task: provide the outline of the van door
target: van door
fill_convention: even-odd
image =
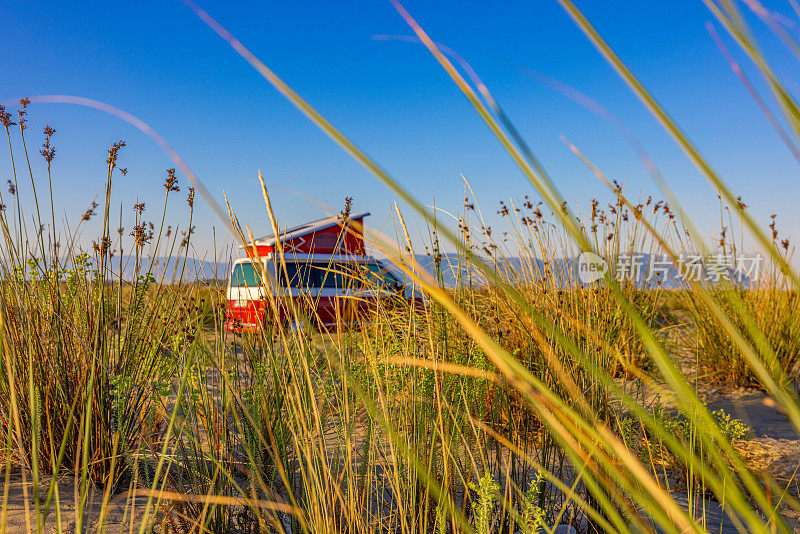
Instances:
[[[342,262],[315,262],[311,268],[315,274],[317,287],[316,296],[316,310],[321,326],[334,326],[346,321],[347,311],[346,298],[347,294],[346,273]]]
[[[264,314],[263,299],[263,287],[260,269],[256,268],[250,261],[235,264],[232,270],[227,292],[227,326],[229,330],[254,330],[262,323]]]

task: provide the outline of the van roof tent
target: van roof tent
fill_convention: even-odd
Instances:
[[[348,227],[351,231],[344,233],[339,240],[342,222],[338,215],[328,217],[300,225],[280,232],[279,237],[286,253],[314,254],[343,254],[364,255],[363,232],[363,220],[369,213],[365,212],[350,215],[348,221]],[[275,252],[276,236],[274,234],[255,239],[253,243],[259,256],[266,256]],[[351,221],[357,221],[359,228],[350,227]]]

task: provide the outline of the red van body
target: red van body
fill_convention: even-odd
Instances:
[[[255,249],[259,256],[238,260],[233,264],[227,290],[226,329],[237,332],[258,330],[268,317],[273,318],[274,312],[271,302],[277,302],[278,322],[292,322],[298,317],[297,311],[321,327],[328,328],[361,321],[367,311],[381,301],[392,299],[403,299],[422,306],[421,297],[402,285],[382,262],[364,254],[362,227],[363,219],[368,213],[353,215],[346,224],[336,217],[331,217],[287,230],[279,237],[283,250],[283,263],[277,256],[277,241],[273,235],[256,240],[249,250]]]

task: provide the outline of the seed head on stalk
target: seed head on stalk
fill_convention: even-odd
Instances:
[[[19,123],[20,129],[23,130],[27,128],[26,124],[28,120],[24,117],[27,115],[27,107],[30,103],[30,99],[26,97],[20,100],[19,103],[21,107],[18,111]]]
[[[7,129],[16,124],[15,122],[11,121],[12,115],[8,112],[6,110],[5,106],[0,105],[0,123]]]
[[[345,205],[344,209],[340,212],[339,217],[342,222],[347,222],[349,218],[351,212],[353,197],[349,197],[349,196],[345,198]]]
[[[101,238],[98,245],[98,241],[93,241],[93,248],[96,254],[103,256],[107,253],[111,246],[111,242],[110,237],[106,236]]]
[[[55,155],[56,149],[51,146],[51,139],[53,135],[56,131],[51,126],[47,125],[44,129],[45,140],[41,149],[40,148],[40,153],[44,158],[48,165],[48,167],[53,160]]]
[[[93,201],[90,206],[85,212],[82,217],[81,221],[89,221],[96,213],[96,208],[98,207],[98,203],[95,201]]]
[[[177,184],[178,180],[176,175],[176,171],[173,167],[167,170],[167,176],[165,180],[164,186],[167,192],[177,192],[181,190]]]
[[[126,146],[126,144],[123,140],[116,143],[113,143],[109,149],[108,154],[107,163],[112,169],[116,167],[116,163],[118,158],[119,152],[120,149]]]
[[[183,238],[180,246],[183,247],[188,247],[190,240],[191,235],[193,234],[195,230],[195,226],[191,226],[188,230],[181,233],[184,237]]]
[[[742,211],[748,207],[742,200],[742,198],[743,197],[739,196],[737,198],[737,209],[741,211]]]
[[[144,221],[138,225],[134,226],[134,230],[130,234],[135,240],[135,246],[140,250],[142,249],[152,236],[147,230],[147,225]]]

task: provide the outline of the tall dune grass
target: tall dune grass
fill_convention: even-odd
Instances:
[[[799,302],[796,288],[772,258],[757,258],[752,279],[739,279],[732,273],[726,273],[717,285],[710,288],[711,300],[735,322],[737,330],[743,332],[747,344],[757,347],[764,342],[771,350],[760,350],[759,354],[770,373],[784,387],[797,390],[800,373],[798,358],[800,351],[800,328],[792,312]],[[682,306],[689,316],[693,327],[687,332],[684,341],[687,351],[693,353],[706,381],[724,384],[764,388],[765,386],[743,356],[741,346],[726,332],[716,327],[714,316],[708,305],[691,292],[680,292]],[[719,254],[727,252],[732,261],[731,270],[741,266],[735,264],[741,261],[741,244],[736,241],[733,217],[728,217],[731,231],[722,226],[720,233]],[[792,252],[790,238],[779,238],[776,221],[774,215],[769,226],[772,233],[772,252],[790,263]],[[755,332],[748,330],[746,321],[737,314],[737,306],[749,315],[757,328]],[[741,212],[747,207],[740,202],[735,210]],[[732,211],[727,207],[723,213]]]

